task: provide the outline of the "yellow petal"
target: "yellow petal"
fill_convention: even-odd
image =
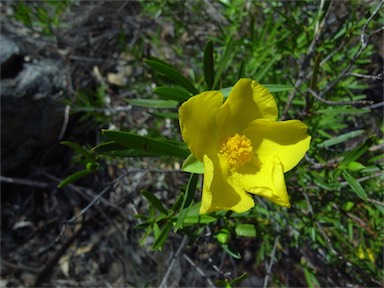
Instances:
[[[218,142],[217,129],[215,119],[218,111],[223,102],[223,95],[217,91],[207,91],[192,97],[181,105],[179,112],[180,126],[183,139],[188,144],[189,148],[198,160],[203,161],[203,155],[206,154],[213,153],[217,148],[217,140]]]
[[[284,176],[283,167],[278,157],[276,156],[268,159],[264,159],[264,162],[257,165],[246,165],[233,173],[233,179],[239,183],[246,191],[266,198],[278,205],[286,207],[290,207]]]
[[[276,103],[271,93],[263,86],[257,82],[249,79],[241,78],[233,87],[227,99],[221,108],[217,115],[217,121],[219,130],[223,133],[222,137],[225,138],[234,135],[235,133],[243,131],[251,121],[259,118],[263,118],[271,120],[275,120],[277,118],[278,112]]]
[[[225,160],[217,155],[210,158],[206,155],[204,155],[204,168],[205,166],[202,200],[200,211],[201,214],[213,211],[222,210],[231,210],[239,213],[247,211],[254,206],[254,202],[251,196],[242,189],[236,181],[228,178],[229,168]]]
[[[279,158],[282,164],[285,173],[295,167],[309,149],[311,138],[306,132],[307,130],[307,126],[299,120],[291,120],[279,122],[262,119],[258,119],[249,124],[248,128],[244,131],[244,135],[250,139],[254,150],[257,154],[259,160],[264,163],[266,159],[276,156]]]

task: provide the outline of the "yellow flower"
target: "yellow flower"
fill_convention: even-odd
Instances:
[[[290,207],[284,176],[284,173],[294,168],[304,156],[309,147],[311,138],[306,132],[308,127],[299,120],[293,120],[277,122],[278,111],[276,103],[271,93],[260,84],[249,79],[241,79],[234,85],[225,103],[222,93],[218,91],[207,91],[192,97],[181,105],[179,112],[181,132],[184,140],[192,153],[204,166],[204,180],[200,213],[204,213],[219,210],[231,210],[235,212],[245,212],[254,206],[254,200],[249,193],[264,197],[281,206]]]
[[[359,245],[357,253],[358,258],[362,260],[369,258],[369,259],[373,264],[375,261],[375,256],[372,249],[370,248],[365,249],[365,252],[362,245]]]

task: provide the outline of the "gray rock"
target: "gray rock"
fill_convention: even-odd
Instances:
[[[21,43],[18,43],[3,35],[0,38],[2,65],[2,75],[0,83],[1,113],[1,151],[2,173],[5,174],[9,171],[16,171],[22,167],[28,167],[30,163],[36,160],[36,155],[57,141],[63,122],[63,100],[66,83],[65,73],[60,61],[49,59],[35,59],[29,63],[25,62],[22,54],[23,48]]]

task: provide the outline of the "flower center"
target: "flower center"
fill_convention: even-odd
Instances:
[[[252,144],[250,139],[243,135],[240,136],[237,132],[234,136],[228,138],[224,143],[220,152],[220,153],[224,155],[229,164],[233,167],[237,168],[243,165],[252,159],[252,155],[253,149]]]

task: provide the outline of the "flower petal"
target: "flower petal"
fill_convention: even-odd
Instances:
[[[290,170],[298,164],[308,150],[310,145],[311,137],[306,133],[307,127],[304,123],[298,120],[291,120],[279,122],[262,119],[258,119],[249,124],[244,133],[252,142],[253,148],[257,153],[258,158],[263,164],[267,158],[268,159],[277,155],[282,164],[284,173]]]
[[[276,120],[278,112],[276,103],[271,93],[263,86],[257,82],[249,79],[242,78],[235,84],[230,93],[227,100],[225,101],[217,115],[218,130],[226,134],[221,136],[224,138],[234,135],[235,133],[243,131],[251,121],[259,118],[263,118],[271,120]]]
[[[180,126],[183,139],[188,144],[189,148],[196,158],[202,162],[204,154],[213,153],[217,150],[217,140],[218,142],[217,129],[215,119],[218,111],[223,102],[223,95],[217,91],[207,91],[192,97],[181,105],[179,112]]]
[[[246,191],[266,198],[278,205],[286,207],[290,207],[284,176],[283,167],[278,156],[263,160],[266,160],[258,167],[257,165],[245,167],[233,173],[233,177]]]
[[[254,206],[254,202],[251,196],[240,187],[236,181],[231,181],[234,179],[229,179],[227,176],[229,172],[229,168],[225,160],[216,155],[211,158],[204,154],[204,166],[205,168],[202,201],[200,209],[200,214],[220,210],[231,210],[239,213],[247,211]]]

